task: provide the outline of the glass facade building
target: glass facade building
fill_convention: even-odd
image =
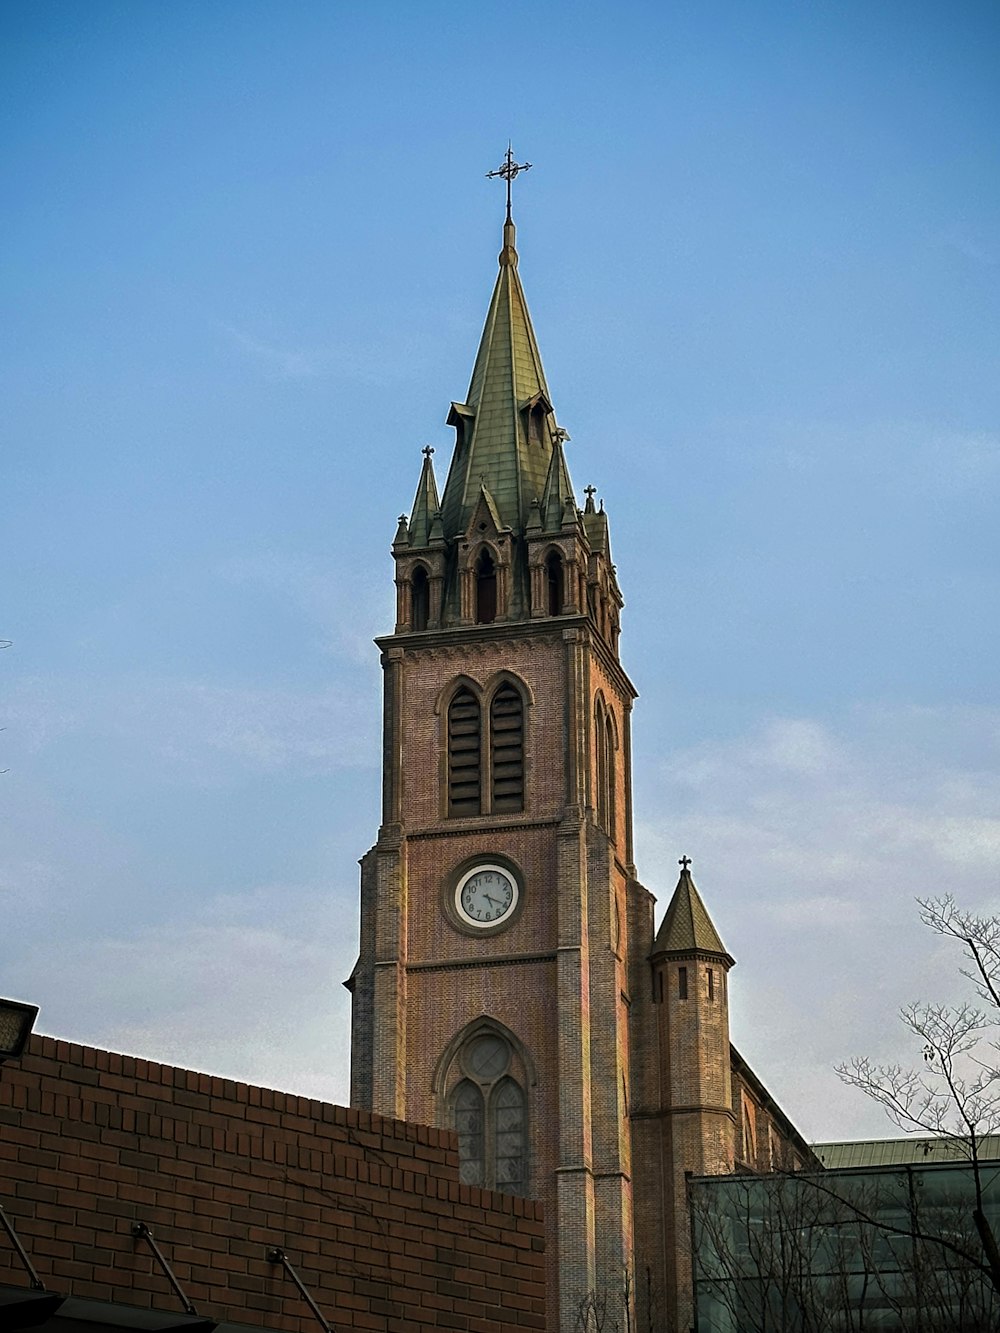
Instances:
[[[990,1275],[989,1236],[1000,1237],[1000,1160],[979,1167],[982,1210],[977,1222],[976,1178],[970,1162],[910,1163],[878,1168],[829,1170],[817,1173],[699,1177],[690,1182],[694,1290],[697,1333],[945,1333],[977,1333],[1000,1328],[1000,1295]]]

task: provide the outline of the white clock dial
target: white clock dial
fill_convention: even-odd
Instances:
[[[515,879],[510,872],[496,865],[480,865],[467,872],[458,882],[455,899],[456,909],[461,920],[471,925],[484,927],[497,924],[512,912],[517,903],[518,889]]]

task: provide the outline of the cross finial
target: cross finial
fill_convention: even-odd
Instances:
[[[679,859],[678,865],[679,863],[682,868],[682,872],[686,872],[691,863],[691,858],[685,855]]]
[[[430,459],[431,456],[435,451],[433,447],[428,445],[422,449],[422,453],[426,459]]]
[[[596,487],[592,485],[589,485],[584,488],[584,493],[587,495],[588,499],[592,499],[593,496],[596,492]]]
[[[512,220],[511,207],[511,190],[512,182],[521,171],[530,169],[532,163],[517,164],[514,157],[510,140],[504,161],[500,168],[486,174],[487,179],[502,178],[506,183],[506,220],[509,224]]]

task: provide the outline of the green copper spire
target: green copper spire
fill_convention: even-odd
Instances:
[[[447,422],[456,428],[457,440],[442,504],[445,534],[449,539],[465,531],[483,487],[488,492],[504,525],[521,534],[528,522],[532,501],[542,495],[552,458],[555,424],[540,355],[519,277],[514,224],[509,218],[504,225],[498,273],[466,401],[453,404]]]
[[[730,967],[735,962],[726,950],[695,886],[689,870],[690,861],[686,856],[681,859],[682,870],[676,887],[654,942],[652,955],[702,953],[718,957]]]

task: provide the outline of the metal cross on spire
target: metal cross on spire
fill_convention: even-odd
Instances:
[[[691,858],[685,855],[679,859],[678,865],[680,863],[682,870],[686,872],[691,863]]]
[[[517,164],[514,157],[510,140],[502,167],[486,174],[486,179],[501,178],[506,181],[506,219],[508,223],[512,220],[511,207],[511,192],[512,182],[521,171],[530,169],[532,163]]]

